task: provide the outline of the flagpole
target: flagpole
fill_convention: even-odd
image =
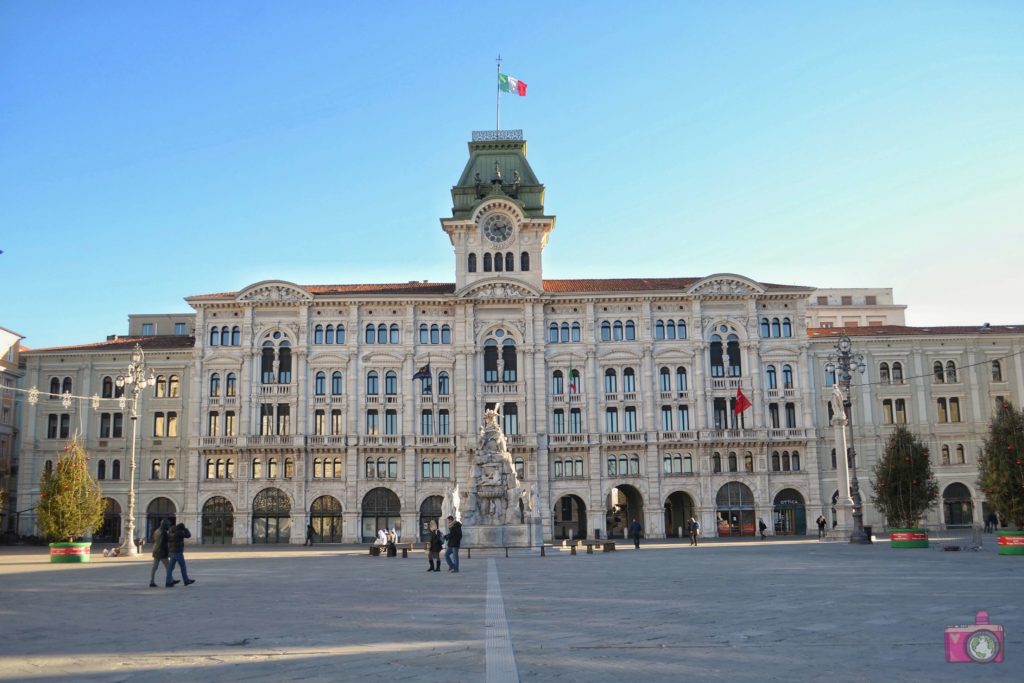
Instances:
[[[500,52],[496,60],[497,64],[497,75],[498,77],[496,81],[496,139],[500,130],[500,95],[501,91],[500,86],[500,66],[501,61]]]

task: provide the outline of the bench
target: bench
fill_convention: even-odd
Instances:
[[[400,542],[395,544],[396,548],[401,548],[401,555],[403,558],[407,558],[410,551],[414,550],[415,542]],[[374,557],[379,556],[386,556],[386,546],[382,546],[371,544],[369,547],[369,555]]]

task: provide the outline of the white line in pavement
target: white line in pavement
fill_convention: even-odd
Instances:
[[[504,608],[503,599],[494,560],[489,558],[485,620],[486,640],[486,683],[519,683],[519,678]]]

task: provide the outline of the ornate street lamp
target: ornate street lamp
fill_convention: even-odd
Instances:
[[[856,452],[853,443],[851,385],[852,373],[855,371],[863,374],[866,370],[863,353],[853,353],[851,339],[843,334],[836,344],[833,351],[827,356],[826,371],[835,374],[837,383],[843,396],[841,413],[842,418],[838,423],[844,431],[847,423],[850,427],[849,456],[846,448],[842,448],[842,460],[844,471],[849,467],[849,495],[853,503],[853,528],[850,534],[850,543],[871,543],[864,531],[862,502],[856,471]],[[840,498],[846,497],[846,492],[840,491]],[[840,477],[840,482],[844,481],[847,477]]]
[[[141,345],[136,344],[131,361],[124,375],[119,375],[114,382],[119,389],[129,388],[131,393],[131,411],[132,429],[131,452],[129,464],[129,490],[127,514],[124,526],[124,537],[121,547],[121,554],[128,556],[137,556],[137,549],[134,536],[135,530],[135,518],[136,496],[135,492],[137,425],[139,399],[145,389],[154,386],[156,381],[151,370],[148,378],[145,373],[144,354]]]

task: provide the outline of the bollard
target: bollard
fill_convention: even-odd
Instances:
[[[407,547],[403,547],[402,550],[402,557],[404,558],[408,558],[408,549]]]
[[[576,545],[571,545],[570,548],[570,554],[574,556],[577,554],[577,549]]]
[[[587,547],[587,554],[593,554],[593,546],[592,544],[588,544]]]
[[[467,548],[467,559],[471,559],[471,548]]]
[[[545,547],[542,543],[541,548],[541,554],[540,552],[541,557],[545,557],[546,556]]]
[[[507,546],[505,548],[505,556],[507,560],[508,556],[508,550],[509,550]]]

